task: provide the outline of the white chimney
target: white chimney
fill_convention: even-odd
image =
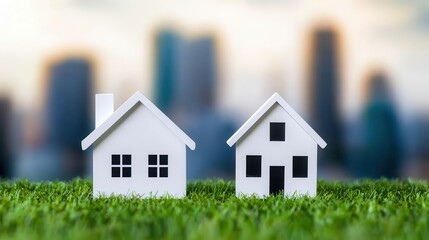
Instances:
[[[95,122],[96,128],[98,127],[113,114],[114,110],[114,98],[113,94],[96,94],[95,105]]]

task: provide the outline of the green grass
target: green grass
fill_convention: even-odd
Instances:
[[[195,182],[188,185],[188,196],[183,199],[125,199],[120,197],[91,199],[91,181],[77,179],[69,183],[61,182],[31,183],[26,181],[0,181],[0,238],[15,239],[192,239],[297,239],[429,239],[429,188],[427,182],[410,180],[406,181],[364,181],[349,183],[337,183],[319,182],[318,196],[314,198],[283,198],[279,196],[262,199],[251,198],[241,199],[234,196],[234,182],[214,181]]]

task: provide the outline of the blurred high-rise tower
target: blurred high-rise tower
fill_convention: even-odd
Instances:
[[[402,150],[403,142],[401,142],[402,137],[400,133],[398,116],[396,112],[386,76],[382,72],[377,72],[370,76],[368,88],[367,90],[368,94],[367,102],[363,114],[363,151],[354,168],[355,176],[375,178],[383,177],[394,178],[399,176],[399,171],[400,161],[403,154]]]
[[[155,90],[157,102],[164,111],[198,143],[196,150],[187,152],[187,173],[189,179],[200,179],[210,177],[231,177],[234,171],[233,164],[234,152],[226,145],[225,140],[234,132],[234,125],[231,120],[216,108],[215,103],[217,73],[216,56],[216,43],[213,37],[209,36],[188,39],[168,30],[160,32],[156,41],[157,48],[156,59],[157,66],[155,67],[156,75]]]
[[[84,173],[85,160],[80,145],[81,140],[89,133],[92,123],[92,118],[90,113],[93,100],[92,89],[93,85],[92,80],[92,65],[87,59],[78,57],[66,58],[54,63],[49,69],[49,74],[47,95],[46,118],[46,126],[47,144],[53,148],[58,150],[62,158],[57,161],[62,161],[65,173],[65,178],[73,176],[82,176]]]
[[[184,108],[191,113],[201,112],[207,109],[212,109],[214,106],[216,87],[216,68],[217,70],[216,61],[215,42],[213,38],[209,36],[205,36],[200,38],[189,40],[183,44],[182,51],[180,58],[180,70],[179,75],[180,83],[178,86],[178,103]]]
[[[168,114],[172,110],[176,97],[177,92],[176,89],[178,87],[179,67],[178,65],[179,61],[179,55],[182,39],[174,30],[166,29],[159,32],[156,37],[155,48],[156,49],[155,56],[155,94],[156,98],[155,100],[156,104],[160,109]]]
[[[325,150],[320,152],[320,162],[322,165],[327,164],[341,164],[343,160],[342,139],[339,106],[339,96],[338,92],[340,79],[339,78],[339,66],[338,37],[336,32],[329,28],[323,28],[315,31],[312,37],[312,48],[310,78],[311,93],[310,94],[312,123],[315,129],[328,144],[328,146]]]

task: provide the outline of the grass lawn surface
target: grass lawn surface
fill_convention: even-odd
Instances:
[[[386,180],[345,183],[319,182],[317,198],[286,198],[275,196],[265,199],[247,198],[243,199],[234,197],[234,182],[208,181],[188,183],[188,197],[181,199],[128,199],[119,197],[92,199],[92,181],[78,179],[71,182],[55,182],[33,183],[24,180],[0,182],[0,238],[5,239],[205,239],[335,239],[429,239],[429,188],[427,182],[417,181],[390,181]]]

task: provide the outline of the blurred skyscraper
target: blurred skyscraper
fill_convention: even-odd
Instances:
[[[384,177],[393,178],[399,176],[399,168],[403,154],[402,150],[403,142],[401,142],[400,128],[398,119],[386,77],[383,73],[378,72],[370,77],[367,104],[363,113],[363,151],[358,163],[355,164],[353,170],[358,177],[366,177],[375,178]]]
[[[57,160],[63,161],[65,177],[80,176],[84,174],[85,159],[80,147],[80,142],[89,132],[92,124],[90,112],[93,100],[92,91],[92,67],[90,62],[83,58],[67,58],[55,63],[50,67],[48,84],[46,114],[46,128],[47,142],[48,146],[58,150],[62,158]]]
[[[179,66],[180,82],[178,86],[178,104],[189,113],[200,113],[206,110],[214,111],[214,99],[216,90],[215,79],[217,78],[216,73],[216,62],[215,43],[213,37],[203,37],[201,38],[186,41],[183,45],[179,61]]]
[[[4,178],[9,177],[10,173],[10,163],[12,162],[11,145],[11,136],[10,134],[12,113],[10,101],[5,97],[1,97],[0,100],[0,178]]]
[[[179,71],[178,60],[182,39],[174,30],[165,29],[165,30],[160,31],[156,37],[156,42],[155,46],[156,50],[155,61],[155,98],[156,104],[160,109],[166,113],[170,113],[173,107],[177,92],[176,89],[178,85]]]
[[[327,148],[320,152],[320,162],[322,165],[329,164],[343,164],[343,151],[341,125],[338,97],[339,81],[338,37],[336,33],[327,27],[316,31],[312,37],[312,47],[313,51],[311,57],[311,77],[310,82],[311,90],[310,94],[312,123],[315,129],[328,144]]]
[[[182,38],[179,34],[169,31],[161,31],[157,38],[157,50],[156,83],[155,83],[158,102],[171,116],[197,143],[196,151],[187,151],[187,173],[189,179],[198,179],[210,177],[232,177],[234,172],[234,152],[226,145],[225,141],[233,132],[235,127],[232,121],[224,114],[215,107],[216,79],[216,45],[214,39],[209,36],[192,39]]]
[[[85,176],[86,158],[80,147],[81,140],[88,134],[93,124],[91,111],[93,102],[93,67],[91,62],[84,57],[65,57],[50,63],[46,66],[47,71],[46,88],[46,99],[44,115],[41,119],[42,123],[39,124],[38,118],[38,114],[26,116],[34,118],[30,120],[25,120],[21,123],[22,135],[19,141],[23,145],[18,148],[17,159],[13,165],[13,173],[14,177],[25,178],[38,181],[43,180],[53,180],[57,179],[64,180],[79,176]]]

